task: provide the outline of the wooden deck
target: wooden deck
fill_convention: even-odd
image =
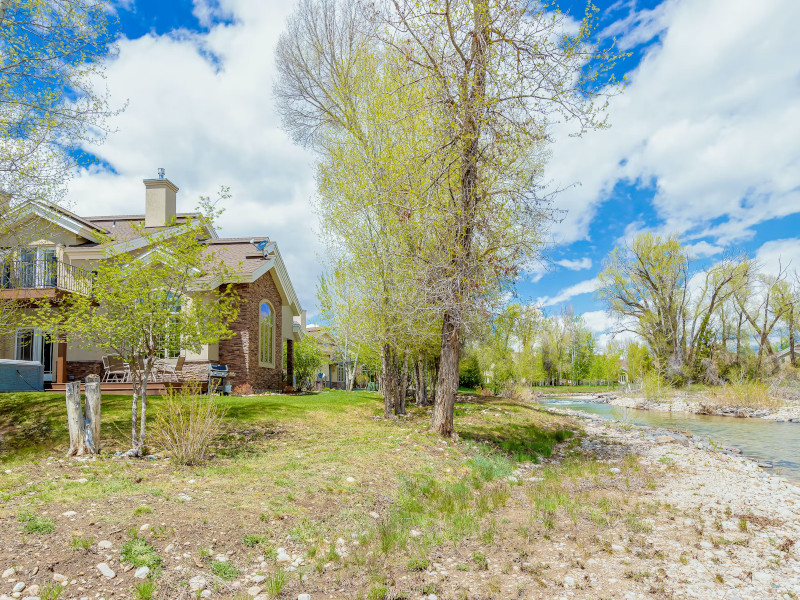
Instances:
[[[177,388],[200,385],[200,392],[207,393],[209,383],[205,382],[149,382],[147,385],[147,394],[158,395],[171,388]],[[108,394],[132,394],[134,389],[131,382],[101,382],[101,392]],[[49,383],[45,382],[45,391],[62,392],[66,392],[66,383]],[[85,391],[85,385],[82,381],[81,386],[81,391]]]

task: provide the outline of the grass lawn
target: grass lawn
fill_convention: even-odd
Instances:
[[[630,457],[613,459],[623,475],[609,476],[609,463],[580,450],[581,431],[576,423],[532,405],[494,398],[468,397],[455,408],[459,440],[442,440],[427,430],[431,409],[411,407],[409,417],[384,422],[381,398],[375,393],[330,391],[316,395],[219,398],[227,409],[226,430],[205,465],[178,467],[165,459],[141,460],[113,457],[111,451],[126,449],[130,418],[130,397],[104,396],[102,412],[103,456],[87,460],[65,459],[67,437],[63,394],[0,394],[0,572],[14,566],[28,585],[52,585],[54,572],[71,582],[63,597],[146,598],[189,598],[188,581],[199,574],[214,597],[243,598],[257,586],[260,597],[296,598],[299,593],[310,593],[313,598],[415,598],[434,593],[441,598],[508,598],[535,591],[545,593],[563,573],[543,567],[550,553],[562,553],[566,547],[601,553],[613,535],[631,535],[630,527],[646,510],[635,494],[653,488],[652,478]],[[117,575],[107,580],[94,566],[105,561]],[[151,568],[146,580],[133,578],[136,566]],[[148,410],[158,412],[160,398],[153,397]],[[507,577],[527,565],[526,577]],[[0,593],[10,593],[10,584],[0,580]],[[634,520],[620,521],[623,508]]]

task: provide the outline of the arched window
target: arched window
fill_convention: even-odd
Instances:
[[[266,301],[262,301],[260,305],[259,314],[259,366],[274,367],[274,354],[275,342],[274,338],[275,326],[275,314],[270,304]]]

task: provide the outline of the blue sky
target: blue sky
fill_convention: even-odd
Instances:
[[[517,289],[521,300],[541,302],[551,312],[569,302],[599,334],[611,324],[591,292],[607,252],[642,230],[677,235],[693,248],[702,264],[733,250],[745,250],[759,257],[767,270],[775,267],[779,259],[800,265],[800,40],[792,25],[800,20],[800,4],[795,0],[668,0],[663,2],[622,0],[599,2],[597,38],[604,46],[614,41],[632,55],[618,65],[617,75],[629,78],[626,92],[610,101],[610,129],[573,138],[566,123],[554,126],[556,140],[545,177],[565,190],[556,205],[566,211],[564,221],[552,227],[548,266],[526,276]],[[143,212],[143,179],[162,167],[180,188],[179,210],[191,210],[199,194],[211,195],[220,184],[230,185],[234,197],[222,220],[224,236],[268,235],[278,242],[301,300],[313,316],[315,283],[321,251],[314,232],[317,225],[310,202],[314,189],[310,155],[292,145],[280,128],[272,102],[273,48],[293,1],[245,0],[128,0],[118,5],[121,39],[119,55],[109,63],[107,84],[113,103],[128,106],[114,121],[115,131],[101,147],[88,148],[100,161],[77,175],[69,196],[80,213]],[[562,0],[558,6],[579,19],[583,16],[584,2]]]

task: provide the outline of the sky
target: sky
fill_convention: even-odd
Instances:
[[[628,81],[623,93],[609,101],[609,128],[574,138],[569,124],[557,124],[545,179],[563,190],[554,200],[564,218],[551,227],[546,262],[521,280],[516,291],[519,301],[539,303],[550,313],[570,304],[596,333],[607,335],[612,322],[596,297],[597,276],[609,251],[643,231],[678,235],[702,265],[730,252],[748,251],[768,270],[790,261],[800,269],[800,38],[795,31],[800,15],[798,0],[671,0],[662,1],[600,0],[596,40],[631,53],[615,70]],[[317,240],[318,221],[310,205],[314,194],[313,156],[294,145],[280,127],[273,100],[274,47],[294,3],[290,0],[125,0],[117,3],[121,37],[117,56],[108,61],[106,82],[113,106],[125,109],[111,121],[114,130],[102,145],[84,149],[96,159],[77,173],[68,193],[73,208],[82,215],[144,212],[144,178],[154,177],[159,166],[179,188],[178,211],[191,211],[201,195],[214,195],[221,184],[230,186],[232,197],[220,221],[222,237],[269,237],[277,242],[299,298],[313,320],[316,312],[315,288],[325,252]],[[560,0],[557,6],[578,20],[583,16],[584,2]]]

